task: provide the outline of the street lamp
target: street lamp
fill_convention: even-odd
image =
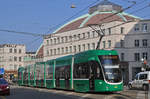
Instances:
[[[147,63],[147,60],[144,58],[142,58],[141,61],[142,61],[141,68],[142,71],[146,71],[150,69]]]
[[[75,8],[77,7],[73,4],[72,3],[71,8]]]

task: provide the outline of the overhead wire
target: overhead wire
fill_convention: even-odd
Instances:
[[[34,33],[28,32],[24,32],[12,30],[2,29],[0,29],[0,31],[5,32],[15,33],[20,34],[28,35],[35,36],[42,36],[43,37],[45,35],[41,34]]]
[[[82,12],[86,10],[87,10],[87,8],[91,7],[91,6],[100,1],[101,0],[96,0],[96,1],[90,4],[86,7],[81,10],[73,15],[62,22],[53,27],[49,29],[46,33],[48,33],[52,30],[56,29],[57,28],[61,25],[67,22],[73,18],[78,15]]]
[[[129,14],[132,14],[138,11],[144,10],[146,8],[150,7],[150,3],[149,5],[146,5],[145,7],[138,9],[135,11],[134,11],[131,13]],[[113,28],[114,28],[122,25],[127,23],[134,22],[132,21],[129,21],[122,23],[108,28],[106,29]],[[113,21],[115,21],[114,19]]]
[[[19,32],[19,31],[13,31],[13,30],[4,30],[4,29],[0,29],[0,31],[3,31],[3,32],[13,32],[13,33],[24,34],[24,35],[32,35],[32,36],[36,36],[37,37],[37,36],[41,36],[39,38],[37,38],[36,39],[32,41],[32,43],[38,40],[38,39],[40,39],[41,37],[46,36],[44,34],[31,33],[31,32]],[[49,29],[47,32],[47,33],[51,30],[58,27],[59,25],[63,24],[64,22],[68,21],[74,17],[76,16],[88,8],[92,5],[98,2],[98,1],[100,1],[100,0],[98,0],[88,6],[87,7],[79,11],[80,11],[73,15],[74,15],[68,18],[69,18],[55,26]],[[129,9],[130,7],[127,8],[123,10],[126,10]],[[114,15],[117,14],[116,12]],[[143,8],[146,8],[146,7],[143,7]],[[134,12],[137,12],[137,11],[134,11]],[[145,1],[145,0],[142,0]],[[111,17],[111,16],[108,16]],[[120,12],[122,12],[120,11]],[[107,17],[105,19],[107,18]],[[142,9],[142,8],[141,8]],[[119,13],[119,12],[118,12]]]
[[[58,24],[56,26],[50,28],[50,29],[48,29],[48,31],[41,36],[46,36],[48,32],[49,33],[51,30],[56,29],[57,27],[65,23],[66,22],[73,18],[73,17],[77,16],[79,14],[84,11],[87,10],[87,8],[91,7],[93,5],[101,0],[97,0],[94,2],[88,5],[87,7],[86,7],[65,20],[62,22]],[[38,39],[33,40],[33,42],[38,40]],[[40,38],[39,38],[40,39]]]
[[[34,43],[42,39],[40,38],[42,37],[39,37],[35,39],[24,44],[28,45],[28,48],[31,48],[27,51],[32,51],[36,49],[32,49],[36,46],[35,45]]]

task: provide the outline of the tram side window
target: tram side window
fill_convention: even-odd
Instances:
[[[65,79],[70,79],[70,67],[72,66],[69,65],[67,66],[65,66]]]
[[[66,66],[64,66],[56,67],[55,76],[57,79],[69,79],[70,77],[70,65]]]
[[[46,68],[46,79],[53,79],[53,65],[47,65]]]
[[[75,64],[74,67],[74,78],[88,78],[89,76],[89,68],[88,63],[78,63],[80,64]]]
[[[24,74],[24,79],[27,80],[28,80],[28,73],[26,68]]]
[[[88,62],[88,63],[90,67],[90,75],[93,75],[95,79],[101,79],[102,81],[103,77],[102,70],[98,62],[96,61],[92,61]]]

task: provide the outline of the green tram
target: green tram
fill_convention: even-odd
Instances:
[[[123,82],[121,72],[119,66],[119,58],[117,52],[113,50],[90,50],[85,52],[77,53],[78,54],[63,57],[54,59],[55,60],[49,60],[45,62],[39,62],[35,64],[27,66],[24,68],[22,67],[18,69],[18,84],[21,85],[31,86],[38,87],[53,88],[60,89],[73,90],[79,92],[105,92],[122,91],[123,89]]]

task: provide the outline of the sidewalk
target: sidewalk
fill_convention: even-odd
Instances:
[[[148,95],[148,99],[150,99],[150,83],[149,86]]]

